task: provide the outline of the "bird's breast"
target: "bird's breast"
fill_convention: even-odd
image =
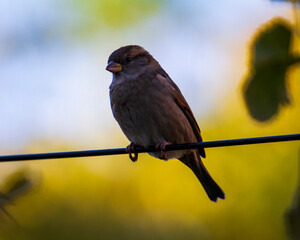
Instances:
[[[124,133],[131,142],[144,147],[156,145],[164,141],[172,143],[181,143],[193,140],[193,132],[189,123],[185,116],[174,101],[173,97],[165,86],[154,83],[151,85],[146,85],[132,82],[128,82],[125,84],[119,84],[111,88],[110,91],[111,105],[114,116]]]

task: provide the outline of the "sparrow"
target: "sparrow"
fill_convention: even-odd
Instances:
[[[203,148],[187,150],[178,150],[166,152],[165,147],[169,144],[177,144],[195,142],[201,142],[202,138],[200,133],[200,129],[190,107],[178,87],[155,59],[143,47],[136,45],[128,45],[115,50],[109,57],[106,69],[112,73],[112,82],[109,88],[110,99],[112,112],[121,129],[131,143],[127,148],[131,160],[136,162],[138,154],[134,151],[136,146],[147,147],[152,146],[156,146],[157,151],[148,154],[157,158],[166,160],[171,159],[178,159],[193,171],[202,185],[210,200],[216,202],[218,198],[222,199],[226,198],[224,192],[212,178],[205,167],[201,159],[206,157],[205,152]]]

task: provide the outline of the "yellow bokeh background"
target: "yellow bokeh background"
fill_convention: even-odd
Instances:
[[[0,174],[3,180],[15,171],[24,169],[33,181],[32,189],[25,195],[18,198],[5,208],[17,222],[9,218],[4,212],[0,212],[0,239],[126,239],[250,239],[288,239],[288,228],[286,222],[286,213],[291,205],[298,184],[299,162],[299,141],[206,149],[207,157],[203,162],[212,176],[225,192],[227,198],[214,203],[209,200],[197,179],[189,169],[177,160],[163,161],[153,158],[146,154],[140,154],[137,163],[132,163],[126,155],[93,157],[87,158],[1,163]],[[204,116],[196,116],[205,141],[299,133],[300,99],[300,68],[296,66],[289,71],[288,81],[293,103],[282,109],[279,114],[267,123],[258,123],[249,116],[242,97],[242,87],[244,79],[238,79],[246,66],[241,60],[247,51],[239,45],[232,51],[232,55],[236,54],[236,60],[228,65],[229,70],[222,81],[228,82],[228,88],[215,98],[219,102]],[[109,42],[118,42],[114,38],[121,32],[125,42],[131,38],[126,35],[126,27],[141,26],[144,19],[164,11],[170,14],[167,1],[140,1],[136,0],[124,1],[83,1],[71,1],[73,8],[85,13],[86,17],[79,27],[69,29],[71,36],[66,42],[79,36],[89,38],[92,31],[100,46],[104,42],[102,35],[109,35]],[[47,136],[26,142],[23,153],[39,152],[80,150],[83,146],[70,143],[62,139]],[[128,145],[120,129],[113,128],[104,133],[99,132],[99,143],[107,142],[109,144],[98,148],[111,148]],[[226,40],[218,42],[220,49],[232,46]],[[106,65],[99,65],[103,71]],[[193,107],[195,113],[201,112]],[[77,75],[76,68],[73,75]],[[177,36],[182,34],[179,30]],[[102,115],[112,114],[106,112]]]
[[[9,212],[17,219],[21,228],[8,220],[4,222],[1,231],[2,239],[115,239],[119,238],[126,239],[180,239],[184,238],[199,239],[287,239],[285,215],[297,186],[299,142],[286,142],[255,145],[207,149],[207,157],[204,161],[211,174],[224,190],[226,194],[226,199],[217,203],[210,202],[196,178],[188,168],[175,159],[165,162],[152,158],[142,153],[137,163],[132,163],[126,155],[60,160],[50,160],[21,163],[6,163],[20,168],[24,167],[37,174],[35,190],[15,202],[13,206],[8,207]],[[211,140],[295,133],[299,131],[300,88],[297,82],[300,71],[291,71],[290,86],[293,98],[292,105],[283,110],[272,122],[264,124],[257,123],[248,116],[242,101],[239,86],[236,92],[226,99],[226,107],[220,112],[216,112],[200,123],[205,140]],[[27,151],[43,150],[43,144],[49,146],[49,143],[36,142]],[[60,150],[67,149],[63,145]]]

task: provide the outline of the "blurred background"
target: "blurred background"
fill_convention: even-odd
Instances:
[[[42,1],[26,0],[9,1],[0,0],[0,154],[10,154],[123,147],[129,144],[111,114],[108,91],[112,76],[105,69],[110,53],[121,46],[132,44],[141,45],[154,56],[177,84],[190,104],[200,126],[204,140],[213,140],[260,136],[299,133],[300,100],[299,69],[290,69],[288,85],[292,96],[292,103],[268,123],[258,123],[249,116],[242,95],[242,87],[248,67],[251,40],[260,25],[277,16],[293,22],[293,13],[290,4],[263,0],[226,1],[166,0],[88,0],[46,0]],[[297,184],[299,142],[288,142],[247,146],[207,149],[207,157],[204,161],[209,171],[226,193],[226,201],[210,202],[193,173],[176,159],[166,162],[152,158],[146,154],[140,155],[138,162],[132,163],[126,155],[88,158],[1,163],[0,174],[0,192],[8,189],[7,185],[11,178],[25,175],[28,181],[22,182],[27,194],[7,203],[0,216],[0,239],[218,239],[288,239],[285,221],[285,214],[292,201]]]

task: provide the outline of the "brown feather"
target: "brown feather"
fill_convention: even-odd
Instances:
[[[192,153],[184,155],[180,160],[193,171],[194,175],[195,174],[202,185],[207,194],[210,199],[211,200],[215,202],[220,198],[221,199],[225,199],[225,195],[221,188],[218,185],[213,179],[208,172],[201,160],[199,155],[194,152],[192,152]]]
[[[174,83],[165,71],[164,71],[160,73],[162,75],[160,76],[158,75],[157,77],[162,77],[174,88],[173,94],[174,100],[178,106],[184,114],[188,120],[196,137],[198,142],[202,142],[201,132],[196,120],[193,114],[191,109],[188,104],[177,85]],[[198,150],[201,157],[205,158],[206,156],[204,148],[199,148]]]

